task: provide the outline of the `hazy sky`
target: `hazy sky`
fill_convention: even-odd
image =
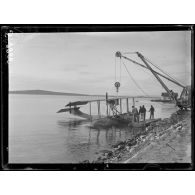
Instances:
[[[115,94],[114,82],[115,82],[115,51],[127,52],[138,51],[148,58],[179,81],[185,85],[190,84],[191,68],[191,34],[189,31],[171,32],[165,32],[126,32],[78,33],[19,33],[9,34],[9,90],[21,90],[38,89],[65,92],[69,92],[93,94],[105,94],[106,90],[110,94]],[[149,95],[159,95],[164,91],[159,83],[149,71],[127,61],[123,60],[131,74],[141,88]],[[129,76],[122,64],[121,75],[121,86],[119,90],[119,94],[124,95],[143,95],[142,91],[139,90]],[[180,92],[181,88],[169,82],[165,83],[176,92]],[[120,64],[118,58],[116,62],[117,68],[117,80],[120,80]],[[142,62],[136,55],[128,54],[126,56],[131,58],[139,62]]]

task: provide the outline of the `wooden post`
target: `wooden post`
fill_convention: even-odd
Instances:
[[[100,100],[99,102],[99,116],[101,119],[101,115],[100,104]]]
[[[97,105],[98,115],[99,117],[99,105],[97,100]]]
[[[107,104],[108,97],[108,93],[106,91],[106,104],[107,108],[106,113],[108,117],[108,102]]]
[[[120,97],[120,112],[122,115],[122,99]]]
[[[91,113],[91,102],[89,103],[90,113],[90,117],[92,120]]]
[[[101,118],[100,111],[100,101],[98,99],[97,103],[98,109],[98,114],[99,118]]]
[[[135,101],[133,96],[133,106],[135,106]]]
[[[69,112],[71,115],[71,102],[69,102],[70,106],[68,107],[70,108]]]
[[[129,111],[129,107],[128,98],[126,99],[127,109],[127,114]]]

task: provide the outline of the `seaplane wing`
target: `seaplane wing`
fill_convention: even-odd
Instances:
[[[88,103],[90,101],[74,101],[76,102],[71,102],[66,105],[66,107],[76,106],[80,105],[84,105]]]
[[[71,114],[71,111],[79,110],[80,107],[75,107],[77,108],[67,108],[61,109],[58,111],[57,112],[57,113],[66,112],[70,112]]]
[[[71,102],[66,105],[66,107],[76,106],[81,105],[85,105],[91,102],[103,101],[107,101],[108,103],[113,101],[116,100],[126,98],[124,97],[122,98],[116,98],[102,99],[96,99],[83,101],[79,101]]]
[[[90,113],[88,114],[84,113],[79,110],[81,108],[76,106],[85,105],[92,102],[97,102],[98,108],[97,107],[98,113],[98,117],[100,117],[100,102],[105,100],[107,108],[107,113],[108,111],[108,105],[113,108],[114,104],[115,106],[119,105],[119,99],[128,99],[128,97],[114,97],[112,98],[96,99],[81,101],[70,102],[66,105],[65,105],[65,108],[64,108],[59,110],[57,113],[68,112],[71,114],[79,116],[83,118],[90,119],[97,118],[97,116],[91,115],[91,105],[90,108]],[[66,108],[66,107],[70,107],[68,108]]]
[[[57,113],[66,112],[68,112],[72,110],[78,109],[81,108],[76,106],[85,105],[92,102],[97,102],[104,101],[108,103],[109,104],[114,104],[112,103],[118,104],[118,100],[120,99],[124,99],[129,97],[119,97],[117,98],[112,98],[96,99],[90,100],[80,101],[70,102],[66,105],[64,106],[66,107],[70,107],[68,108],[64,108],[59,110]]]

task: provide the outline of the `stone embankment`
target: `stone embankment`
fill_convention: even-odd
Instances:
[[[121,141],[112,146],[112,150],[104,150],[100,156],[95,160],[91,162],[87,161],[83,161],[83,163],[158,163],[181,162],[191,162],[191,111],[180,111],[180,110],[172,114],[170,118],[166,118],[157,122],[151,123],[149,126],[132,138],[124,141]]]

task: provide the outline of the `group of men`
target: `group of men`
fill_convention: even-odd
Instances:
[[[140,120],[145,121],[146,115],[146,108],[143,106],[145,105],[141,106],[140,107],[138,112],[138,109],[134,106],[132,106],[132,111],[134,119],[134,122],[139,122]],[[151,104],[150,110],[147,112],[150,112],[150,119],[154,119],[154,112],[155,110],[153,106]]]

